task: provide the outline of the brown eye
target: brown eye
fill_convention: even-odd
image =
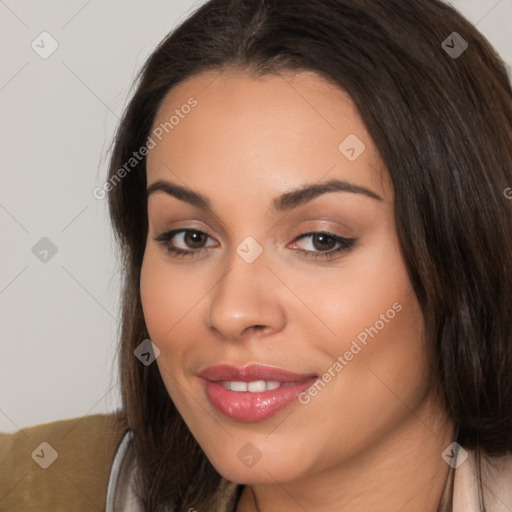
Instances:
[[[336,240],[331,236],[324,233],[315,233],[312,239],[314,248],[320,251],[327,251],[331,249],[336,246]]]
[[[155,241],[162,243],[170,254],[183,257],[189,256],[190,257],[197,255],[207,250],[205,243],[209,238],[208,234],[202,231],[193,229],[180,229],[163,233],[155,237]]]
[[[306,233],[300,236],[293,242],[293,246],[297,246],[300,240],[309,238],[310,242],[305,245],[310,247],[307,249],[295,249],[300,253],[308,257],[315,259],[321,258],[326,259],[332,258],[343,252],[348,252],[355,246],[357,239],[346,238],[330,233],[321,231],[319,232],[314,232]]]
[[[184,243],[190,248],[195,249],[201,248],[204,243],[208,237],[204,232],[187,230],[185,235],[183,238]]]

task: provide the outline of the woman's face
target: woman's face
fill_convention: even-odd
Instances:
[[[147,166],[149,230],[141,274],[142,305],[151,340],[161,350],[157,363],[168,392],[192,433],[216,469],[229,480],[241,483],[285,482],[336,468],[350,468],[366,461],[396,439],[406,442],[404,436],[425,435],[426,427],[420,421],[429,404],[422,316],[401,255],[395,227],[392,186],[371,140],[349,96],[311,73],[272,75],[257,79],[233,71],[204,73],[183,82],[168,94],[155,120]],[[188,252],[184,255],[171,252],[172,248]]]

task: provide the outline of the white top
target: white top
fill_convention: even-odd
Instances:
[[[130,443],[133,432],[129,429],[124,436],[116,452],[110,474],[107,491],[106,508],[106,512],[143,512],[141,505],[139,503],[133,490],[133,481],[135,465],[135,457]]]
[[[135,457],[130,442],[133,432],[129,430],[124,436],[117,450],[113,463],[108,484],[106,512],[143,512],[142,506],[138,502],[134,490]],[[512,455],[497,457],[481,461],[486,512],[512,512]],[[453,501],[453,512],[481,512],[478,495],[478,485],[476,476],[475,455],[473,450],[466,450],[468,457],[459,465],[457,459],[452,463],[454,468]],[[459,451],[456,458],[466,453]]]

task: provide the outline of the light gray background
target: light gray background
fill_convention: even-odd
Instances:
[[[204,0],[160,0],[151,2],[111,0],[74,0],[70,1],[0,0],[0,106],[2,118],[0,138],[1,177],[0,200],[0,310],[1,340],[0,367],[0,431],[14,432],[23,427],[56,420],[112,411],[120,405],[117,368],[115,359],[119,313],[119,275],[105,202],[94,198],[91,191],[105,181],[108,151],[115,127],[131,93],[131,84],[137,70],[159,41]],[[450,2],[482,31],[509,65],[512,61],[512,0],[458,0]],[[30,46],[44,30],[58,42],[58,49],[44,60]],[[40,261],[31,249],[42,237],[48,237],[57,248],[56,254],[45,262]]]

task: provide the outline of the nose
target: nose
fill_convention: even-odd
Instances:
[[[207,321],[209,329],[214,331],[221,340],[236,341],[248,336],[268,334],[282,330],[286,324],[286,317],[281,295],[283,288],[279,281],[268,268],[264,251],[253,263],[247,263],[233,250],[233,255],[222,277],[211,293]]]

